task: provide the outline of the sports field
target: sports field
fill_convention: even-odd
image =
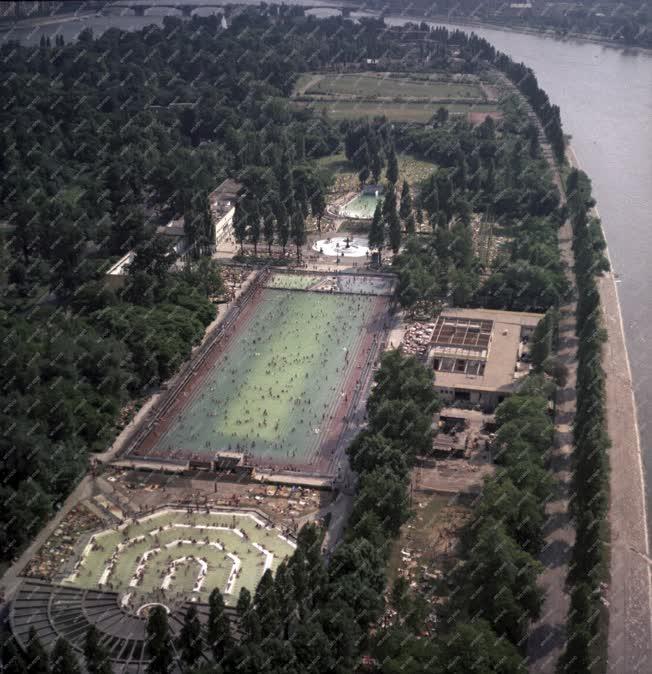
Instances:
[[[498,105],[489,103],[451,103],[431,104],[407,101],[403,102],[365,101],[331,99],[333,100],[316,100],[308,102],[296,102],[296,106],[312,108],[317,111],[325,110],[334,119],[353,119],[369,117],[384,116],[389,120],[397,122],[407,122],[428,123],[433,117],[439,107],[444,107],[452,114],[487,113],[495,113]]]
[[[246,587],[253,593],[264,571],[269,568],[275,571],[281,561],[292,554],[296,546],[277,529],[266,525],[255,513],[220,511],[189,513],[185,510],[165,509],[116,529],[111,529],[95,534],[86,546],[74,571],[61,583],[82,588],[112,590],[120,593],[123,606],[135,609],[146,603],[155,601],[173,604],[193,599],[206,602],[211,591],[216,587],[221,591],[227,604],[234,604],[242,587]]]
[[[352,74],[305,74],[300,77],[295,88],[296,93],[308,95],[318,95],[323,94],[336,95],[393,97],[399,96],[433,100],[467,98],[483,98],[482,88],[476,83],[459,82],[452,80],[419,78],[406,75],[367,72]]]
[[[450,114],[471,114],[496,113],[498,105],[489,98],[491,90],[483,87],[480,81],[468,79],[464,81],[440,75],[421,77],[404,73],[389,73],[366,72],[362,73],[305,73],[297,81],[293,94],[295,106],[312,108],[316,111],[326,110],[333,119],[352,119],[385,115],[387,119],[397,122],[430,123],[439,107],[445,107]]]
[[[220,451],[245,452],[250,463],[278,466],[314,466],[317,461],[328,464],[334,454],[337,438],[336,428],[342,421],[359,375],[357,370],[366,359],[384,313],[386,299],[378,296],[296,291],[265,288],[251,303],[220,356],[201,377],[191,381],[179,394],[173,411],[160,421],[135,453],[152,457],[186,456],[210,458]],[[288,279],[296,287],[312,281],[309,276]]]

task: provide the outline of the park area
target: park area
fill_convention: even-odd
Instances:
[[[168,508],[116,527],[92,534],[71,574],[61,581],[65,585],[81,588],[119,592],[122,607],[136,611],[146,603],[159,602],[168,605],[179,605],[186,601],[207,602],[210,593],[215,587],[221,591],[228,606],[236,603],[240,589],[246,588],[253,593],[263,573],[269,568],[274,572],[282,560],[292,555],[296,545],[276,528],[270,525],[253,511],[196,511]]]
[[[277,287],[265,287],[249,300],[229,335],[213,348],[215,354],[194,373],[178,393],[172,405],[152,426],[132,455],[152,458],[211,459],[221,452],[240,452],[248,465],[332,473],[342,427],[365,364],[383,327],[387,299],[374,283],[363,278],[338,282],[337,277],[284,274],[273,276],[268,283]],[[300,290],[312,286],[320,292]]]
[[[295,105],[327,112],[332,118],[345,120],[368,117],[384,116],[391,121],[426,124],[432,120],[438,108],[445,107],[451,115],[466,115],[470,119],[483,121],[485,114],[497,115],[498,105],[493,98],[492,89],[484,86],[471,76],[450,76],[442,74],[421,77],[404,73],[363,72],[359,73],[306,73],[298,79],[293,96]]]
[[[353,165],[343,154],[336,154],[319,159],[319,165],[332,174],[334,183],[333,188],[336,193],[344,193],[353,192],[357,193],[355,198],[359,197],[360,184],[358,174]],[[437,167],[434,163],[420,159],[404,153],[397,154],[400,180],[406,180],[409,184],[414,185],[428,178]],[[372,210],[369,217],[373,216]]]

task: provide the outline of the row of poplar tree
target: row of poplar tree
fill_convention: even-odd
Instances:
[[[604,326],[596,278],[611,267],[605,254],[606,246],[599,220],[591,216],[590,211],[595,204],[591,192],[591,183],[587,175],[573,168],[566,181],[567,204],[573,231],[574,269],[578,293],[576,315],[578,344],[577,391],[577,408],[573,426],[574,448],[572,459],[571,510],[576,530],[568,576],[571,599],[568,615],[566,647],[561,660],[564,671],[581,674],[594,671],[595,662],[599,660],[602,647],[600,635],[604,627],[601,617],[601,584],[608,575],[607,541],[608,537],[607,517],[609,504],[609,452],[610,442],[606,426],[605,375],[601,362],[603,345],[607,337]]]
[[[272,256],[272,246],[277,243],[282,249],[282,256],[285,257],[287,245],[291,241],[296,247],[297,262],[301,259],[301,248],[306,242],[306,220],[310,214],[315,218],[318,229],[321,229],[321,219],[326,211],[325,180],[314,167],[299,162],[286,143],[279,161],[269,171],[251,168],[240,177],[243,184],[238,196],[232,225],[236,242],[240,245],[240,255],[244,254],[244,243],[252,244],[254,257],[258,256],[258,246],[262,239],[268,246],[268,254]]]

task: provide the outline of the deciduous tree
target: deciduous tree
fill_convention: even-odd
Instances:
[[[182,628],[177,639],[177,649],[180,653],[182,661],[189,667],[194,666],[201,656],[203,651],[202,628],[200,623],[196,606],[192,604],[187,609],[185,614]]]
[[[174,661],[174,655],[173,646],[168,623],[168,617],[166,609],[160,605],[155,605],[151,610],[147,621],[146,632],[145,651],[150,660],[147,668],[148,674],[168,674]]]
[[[217,587],[211,593],[209,597],[209,616],[208,616],[206,640],[216,662],[221,662],[233,647],[233,640],[231,632],[230,620],[225,612],[225,607],[222,595]],[[250,599],[245,587],[243,588],[240,595],[237,608],[242,618],[249,609]]]

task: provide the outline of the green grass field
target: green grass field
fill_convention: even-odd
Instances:
[[[389,120],[397,122],[405,122],[428,123],[432,118],[439,107],[444,107],[452,114],[465,114],[471,112],[495,112],[497,108],[496,104],[486,103],[457,103],[429,104],[405,102],[366,102],[346,100],[334,100],[322,101],[317,100],[308,102],[295,102],[294,105],[298,107],[308,107],[317,111],[325,110],[334,119],[353,119],[369,117],[384,116]]]
[[[313,459],[327,429],[334,406],[342,394],[343,377],[348,366],[344,357],[348,348],[349,363],[353,361],[374,306],[374,298],[370,297],[265,289],[261,301],[252,317],[205,378],[174,423],[158,441],[156,452],[183,450],[199,454],[212,454],[220,450],[246,451],[268,462],[305,464]]]
[[[278,529],[268,528],[253,514],[223,512],[193,513],[177,510],[166,510],[157,512],[119,530],[110,529],[95,535],[82,554],[80,567],[62,584],[91,589],[107,589],[122,593],[125,604],[134,608],[151,601],[176,602],[194,598],[206,602],[211,591],[217,587],[223,593],[226,604],[234,604],[242,587],[253,592],[266,568],[276,569],[282,560],[293,553],[294,545],[280,536]]]
[[[403,73],[367,73],[324,74],[310,73],[302,75],[297,82],[294,91],[294,97],[303,99],[294,101],[294,106],[309,107],[317,111],[326,110],[333,119],[352,119],[385,115],[390,121],[424,123],[429,122],[438,108],[444,106],[452,114],[466,114],[470,112],[496,112],[497,104],[489,102],[480,84],[473,82],[461,82],[450,79],[418,77]]]
[[[305,74],[300,77],[295,88],[295,93],[303,95],[325,95],[397,97],[423,98],[433,100],[467,98],[483,98],[482,88],[474,83],[464,83],[452,81],[438,81],[407,76],[389,77],[382,73],[367,72],[357,74]]]
[[[351,162],[347,160],[344,154],[337,154],[318,159],[319,164],[334,175],[336,187],[339,191],[357,191],[359,187],[359,180],[356,171]],[[434,163],[416,158],[405,154],[399,153],[397,157],[399,166],[399,181],[406,180],[413,185],[427,178],[436,167]]]

